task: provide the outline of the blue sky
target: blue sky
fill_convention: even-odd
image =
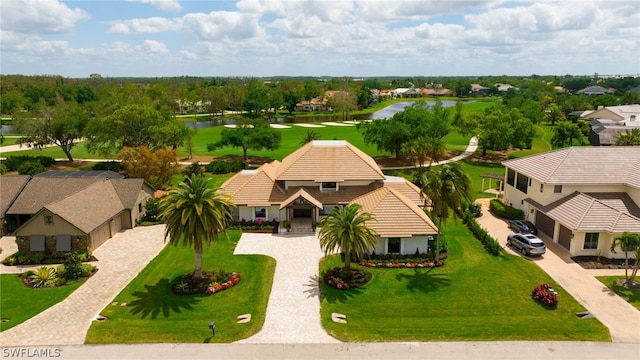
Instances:
[[[5,74],[44,74],[83,77],[96,73],[106,76],[322,76],[448,76],[553,74],[557,75],[620,74],[640,75],[640,1],[521,1],[479,0],[460,1],[394,0],[241,0],[237,1],[149,0],[109,1],[1,0],[0,5],[0,73]]]

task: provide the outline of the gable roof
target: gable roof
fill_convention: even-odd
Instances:
[[[155,190],[150,184],[146,183],[144,179],[140,178],[131,178],[127,179],[111,179],[110,182],[115,190],[121,202],[125,209],[132,209],[135,205],[137,201],[139,195],[144,186],[148,186],[151,191]]]
[[[616,147],[575,147],[565,148],[521,158],[504,161],[503,165],[522,174],[546,184],[584,184],[607,185],[626,185],[640,189],[640,147],[629,146],[625,147],[614,146]]]
[[[377,221],[366,224],[373,229],[382,237],[409,237],[418,235],[437,234],[437,228],[423,210],[402,194],[388,186],[385,186],[357,198],[350,202],[360,204],[364,211],[372,213]]]
[[[595,95],[611,94],[615,93],[615,89],[608,89],[601,86],[600,86],[594,85],[596,86],[589,86],[580,90],[577,91],[578,94]]]
[[[640,209],[626,193],[587,193],[575,192],[569,195],[544,206],[530,199],[525,200],[533,205],[550,217],[572,230],[591,232],[605,231],[611,233],[621,233],[625,231],[640,232]]]
[[[0,216],[3,216],[14,201],[26,185],[31,178],[29,175],[21,175],[17,176],[0,176]]]
[[[350,180],[383,180],[385,176],[373,159],[356,147],[343,140],[317,140],[310,142],[283,159],[281,163],[277,165],[274,175],[277,180],[312,180],[318,182],[340,182]]]
[[[104,181],[103,179],[95,177],[34,177],[27,184],[7,211],[6,214],[34,214],[46,205],[63,199],[85,188],[94,182]]]
[[[619,121],[627,121],[632,119],[640,117],[640,104],[634,104],[632,105],[608,106],[592,111],[587,114],[581,115],[585,118],[594,119],[609,119]]]
[[[306,200],[317,208],[323,209],[323,204],[316,199],[303,189],[300,189],[284,201],[281,203],[280,208],[281,209],[285,208],[287,206],[297,199],[302,198]]]

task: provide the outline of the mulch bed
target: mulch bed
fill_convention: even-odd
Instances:
[[[611,259],[604,257],[599,258],[595,256],[578,256],[570,258],[575,262],[585,269],[624,269],[625,259]],[[629,259],[629,269],[633,268],[634,263],[634,259]]]

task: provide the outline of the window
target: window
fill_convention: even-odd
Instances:
[[[324,206],[319,211],[319,215],[323,216],[326,215],[330,214],[333,209],[336,206],[332,205],[326,205]]]
[[[321,185],[321,191],[337,191],[337,183],[335,182],[322,182]]]
[[[598,247],[599,233],[586,233],[585,236],[584,245],[584,249],[587,250],[593,250],[598,249]]]
[[[527,192],[528,187],[529,183],[529,179],[528,177],[521,174],[517,174],[517,177],[516,188],[522,192],[526,194]]]
[[[71,251],[71,236],[69,235],[56,235],[56,251],[61,252],[67,252]]]
[[[143,211],[143,207],[142,203],[139,203],[138,206],[138,212],[142,212]]]
[[[30,240],[30,251],[35,252],[44,252],[45,250],[45,235],[31,235]]]
[[[264,207],[255,207],[255,218],[266,218],[266,208]]]
[[[540,184],[540,192],[543,192],[544,188],[544,184]]]
[[[400,253],[400,249],[401,239],[399,238],[388,238],[387,251],[387,253]]]
[[[554,193],[562,193],[562,185],[554,185]]]
[[[512,186],[515,186],[515,180],[516,174],[514,170],[510,169],[508,169],[507,172],[507,183]]]

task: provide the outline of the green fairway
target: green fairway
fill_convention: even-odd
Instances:
[[[180,276],[193,271],[193,249],[181,247],[168,246],[140,272],[101,314],[110,320],[103,322],[95,322],[91,325],[86,339],[86,343],[160,343],[181,342],[198,343],[209,342],[226,343],[243,339],[258,332],[264,323],[267,303],[271,289],[276,261],[269,257],[260,255],[233,255],[233,251],[241,235],[240,231],[228,231],[228,238],[222,236],[218,242],[209,247],[205,247],[203,257],[203,270],[212,271],[223,269],[228,272],[238,272],[241,277],[240,283],[232,288],[210,295],[177,296],[170,291],[171,283]],[[248,313],[252,315],[250,323],[240,324],[236,322],[237,315]],[[212,337],[212,333],[208,326],[210,320],[216,323],[216,336]]]
[[[6,330],[20,324],[63,300],[79,287],[84,282],[78,281],[69,281],[67,285],[53,288],[44,288],[36,289],[25,287],[18,275],[8,274],[1,274],[0,279],[0,317],[9,320],[5,322],[0,322],[0,331]]]
[[[578,319],[574,313],[586,310],[533,262],[521,257],[508,255],[497,257],[488,254],[479,243],[461,223],[447,223],[446,234],[450,249],[450,256],[443,267],[430,269],[369,269],[373,274],[373,280],[363,288],[346,291],[338,290],[322,284],[321,316],[323,325],[330,334],[343,341],[356,342],[389,341],[514,341],[520,340],[535,341],[545,340],[564,341],[611,341],[608,329],[596,319]],[[532,300],[530,293],[534,287],[542,283],[550,283],[558,291],[560,302],[556,310],[547,309]],[[321,272],[342,264],[338,255],[324,259],[320,265]],[[347,324],[331,322],[332,312],[346,314]]]

